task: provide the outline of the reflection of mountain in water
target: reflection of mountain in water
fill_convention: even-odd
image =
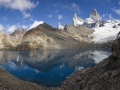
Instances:
[[[93,66],[96,62],[98,63],[100,61],[98,57],[100,57],[101,60],[109,55],[110,55],[110,51],[108,54],[108,50],[106,51],[105,49],[104,51],[100,50],[82,50],[78,51],[74,50],[65,50],[53,51],[49,50],[51,51],[19,51],[21,52],[17,51],[0,51],[0,64],[4,65],[8,62],[12,62],[16,64],[16,67],[22,66],[26,65],[30,67],[43,72],[47,72],[54,68],[55,67],[59,66],[61,69],[64,65],[68,68],[75,68],[75,70],[78,70],[84,67],[84,68],[87,67]]]

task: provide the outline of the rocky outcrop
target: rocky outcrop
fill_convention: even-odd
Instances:
[[[17,46],[17,50],[31,50],[36,49],[40,50],[47,49],[75,49],[83,47],[89,46],[90,41],[89,40],[91,39],[88,39],[88,35],[92,34],[93,31],[90,29],[84,26],[78,27],[80,26],[76,27],[68,25],[65,26],[64,30],[62,30],[62,31],[52,27],[52,26],[49,25],[45,23],[40,25],[39,25],[36,27],[26,32],[24,36],[23,37],[22,43],[21,44]]]
[[[82,18],[76,16],[78,15],[75,13],[72,21],[72,25],[74,26],[78,26],[83,24],[84,23]]]

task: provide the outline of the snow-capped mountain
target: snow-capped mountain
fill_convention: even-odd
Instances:
[[[78,17],[76,13],[75,12],[72,22],[73,27],[74,26],[78,26],[83,24],[84,22],[82,18]]]
[[[100,16],[98,11],[95,9],[93,9],[90,13],[88,17],[88,19],[87,17],[84,21],[82,18],[78,17],[76,13],[74,15],[72,21],[72,26],[79,26],[84,25],[88,27],[93,29],[94,30],[93,34],[92,34],[89,36],[93,38],[92,41],[92,42],[97,43],[104,43],[115,40],[117,37],[120,37],[120,21],[116,20],[111,20],[111,19],[106,21],[102,21],[101,16]],[[62,29],[60,23],[58,23],[58,28],[61,29]],[[118,34],[119,32],[119,36]]]
[[[95,21],[101,21],[101,18],[99,14],[95,8],[90,12],[89,17],[90,18]]]
[[[86,25],[86,26],[91,28],[98,27],[100,25],[101,19],[100,15],[99,14],[96,9],[93,9],[90,13],[88,19],[87,17],[84,21],[82,18],[78,17],[76,13],[74,15],[72,21],[72,25],[75,26]]]
[[[86,27],[92,28],[99,27],[101,23],[101,18],[98,11],[95,9],[93,9],[90,13],[88,19],[87,17],[84,21],[84,25],[88,26]]]
[[[59,21],[58,24],[57,28],[60,29],[64,29],[64,26],[61,25]]]

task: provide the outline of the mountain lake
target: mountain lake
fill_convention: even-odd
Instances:
[[[48,87],[56,87],[61,85],[61,84],[65,79],[68,76],[74,72],[81,69],[89,67],[92,67],[98,63],[102,60],[112,54],[110,49],[83,49],[81,50],[52,50],[36,51],[38,50],[30,51],[0,51],[0,67],[6,70],[13,75],[18,78],[22,80],[44,85]]]

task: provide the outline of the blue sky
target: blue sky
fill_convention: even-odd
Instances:
[[[120,20],[120,1],[118,0],[0,0],[0,30],[3,30],[7,32],[12,32],[15,28],[19,27],[23,27],[24,28],[29,29],[32,24],[39,23],[39,21],[43,21],[49,24],[54,27],[57,27],[57,23],[60,22],[63,26],[67,24],[68,23],[72,24],[72,20],[74,12],[75,14],[76,12],[78,16],[84,19],[87,18],[90,12],[93,8],[96,8],[103,20],[105,20],[111,18],[115,19]]]

